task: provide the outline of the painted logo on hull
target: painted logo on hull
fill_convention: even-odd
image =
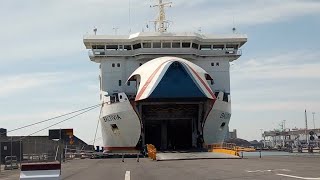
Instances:
[[[114,114],[112,115],[104,116],[103,119],[105,122],[112,122],[116,121],[121,120],[121,118],[118,114]]]

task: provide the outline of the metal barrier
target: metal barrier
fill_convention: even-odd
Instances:
[[[218,149],[222,149],[233,150],[239,152],[252,152],[257,151],[253,148],[250,148],[238,146],[235,145],[237,144],[231,143],[219,143],[217,144],[207,145],[208,150]]]
[[[209,152],[215,152],[229,154],[237,156],[239,156],[239,152],[254,152],[255,150],[256,149],[250,148],[240,147],[233,143],[221,143],[217,144],[207,145],[207,148]]]
[[[17,160],[17,157],[15,156],[6,156],[5,159],[5,165],[4,170],[9,170],[18,169],[19,167]]]
[[[61,164],[58,162],[53,162],[49,163],[32,163],[22,164],[21,167],[20,180],[28,180],[32,179],[37,180],[60,180],[61,172]]]

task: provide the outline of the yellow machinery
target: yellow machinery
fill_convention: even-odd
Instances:
[[[237,156],[239,156],[239,152],[253,152],[256,150],[252,148],[248,148],[236,146],[236,144],[230,143],[221,143],[217,144],[207,145],[207,148],[209,152],[215,152],[229,154]]]
[[[150,144],[147,144],[148,156],[150,159],[155,160],[156,160],[156,155],[157,151],[154,145]]]

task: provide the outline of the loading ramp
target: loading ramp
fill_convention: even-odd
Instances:
[[[167,153],[157,153],[156,156],[156,160],[159,161],[179,160],[188,160],[207,159],[240,159],[240,157],[234,155],[221,153],[213,152],[186,152],[182,153],[178,152],[177,153],[171,152],[173,153],[169,153],[165,152]]]

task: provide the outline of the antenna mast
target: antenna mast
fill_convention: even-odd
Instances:
[[[170,22],[166,20],[165,7],[167,6],[171,7],[172,2],[163,2],[163,0],[158,0],[158,4],[151,6],[154,7],[158,7],[159,12],[158,17],[154,22],[155,24],[155,30],[162,33],[167,32],[168,27],[169,23]]]

